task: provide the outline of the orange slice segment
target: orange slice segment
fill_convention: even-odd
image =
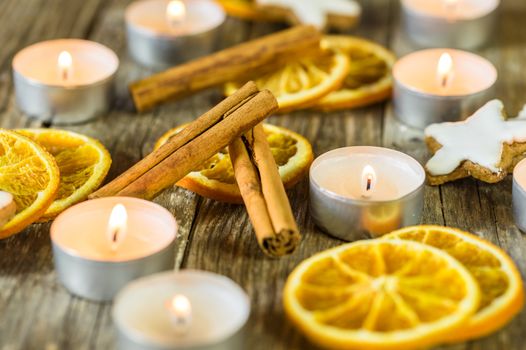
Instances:
[[[87,136],[64,130],[52,129],[19,129],[17,132],[37,142],[54,156],[60,171],[60,184],[57,197],[39,221],[48,221],[70,206],[86,199],[88,195],[100,186],[111,166],[111,156],[104,146],[96,140]]]
[[[421,242],[441,249],[448,253],[462,263],[474,277],[481,289],[481,302],[476,314],[472,316],[467,324],[458,332],[452,333],[449,337],[451,341],[459,341],[484,336],[500,328],[510,321],[522,308],[524,301],[524,290],[520,273],[510,257],[501,249],[489,242],[479,238],[472,234],[453,228],[430,225],[423,225],[401,229],[383,237],[390,239],[401,239]]]
[[[314,57],[309,57],[286,65],[280,69],[268,74],[253,79],[260,89],[269,89],[275,96],[282,112],[295,110],[305,108],[316,104],[319,99],[340,87],[347,74],[349,63],[348,57],[344,54],[338,51],[325,48],[322,53]],[[230,95],[233,93],[241,86],[241,82],[227,83],[225,87],[225,94]],[[322,40],[322,46],[326,46]]]
[[[177,185],[206,197],[220,201],[234,203],[243,203],[241,195],[235,179],[228,151],[225,149],[212,157],[177,183]],[[263,128],[266,134],[272,152],[278,166],[280,175],[285,187],[290,188],[304,176],[313,160],[312,148],[309,142],[302,136],[287,129],[269,124],[263,124]],[[155,150],[163,144],[172,136],[183,129],[185,124],[166,132],[156,143]]]
[[[60,179],[59,170],[53,156],[39,145],[28,138],[13,131],[0,129],[0,190],[11,193],[17,206],[15,216],[0,228],[0,238],[5,238],[17,233],[41,217],[52,203],[58,191]]]
[[[228,14],[232,16],[241,18],[243,19],[259,21],[282,21],[286,18],[281,14],[276,14],[271,11],[263,11],[259,8],[256,5],[253,0],[217,0],[219,4],[223,7]]]
[[[478,307],[480,294],[477,283],[465,267],[447,253],[421,243],[398,240],[369,240],[343,245],[317,254],[301,263],[289,276],[284,289],[284,304],[287,315],[311,341],[323,347],[334,349],[384,350],[391,349],[420,349],[440,342],[444,335],[462,326]]]
[[[329,47],[342,52],[350,59],[349,69],[341,87],[322,98],[314,107],[315,109],[330,110],[345,109],[361,107],[382,101],[390,97],[392,89],[392,83],[391,70],[395,60],[395,55],[382,46],[373,42],[361,38],[350,36],[335,35],[324,37],[324,40]]]

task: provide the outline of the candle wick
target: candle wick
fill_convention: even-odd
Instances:
[[[118,246],[118,242],[119,236],[121,232],[120,228],[115,228],[112,233],[111,236],[111,248],[112,252],[114,252],[116,251]]]
[[[370,191],[371,189],[372,180],[369,176],[367,179],[366,191]]]
[[[69,79],[68,69],[63,69],[62,72],[62,79],[65,81]]]

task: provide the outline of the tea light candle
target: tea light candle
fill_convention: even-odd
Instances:
[[[385,234],[401,227],[417,224],[420,222],[423,205],[423,197],[425,174],[423,167],[413,158],[403,153],[391,149],[365,146],[356,146],[333,150],[322,155],[313,162],[310,169],[310,206],[311,214],[316,224],[325,231],[338,238],[349,241],[378,236]]]
[[[393,67],[394,87],[394,105],[395,113],[401,121],[411,126],[422,129],[431,124],[447,121],[458,121],[472,114],[494,95],[494,85],[497,79],[497,70],[488,60],[468,52],[450,49],[429,49],[412,53],[398,60]]]
[[[159,350],[196,348],[202,350],[220,349],[227,350],[243,349],[241,329],[247,321],[250,311],[250,301],[245,292],[236,284],[226,277],[208,272],[191,270],[183,270],[176,273],[168,272],[146,277],[132,282],[117,295],[112,313],[118,333],[118,349],[132,349],[139,350],[154,349]]]
[[[29,116],[57,124],[71,124],[83,122],[91,119],[108,111],[111,104],[113,93],[113,80],[119,65],[119,60],[113,51],[102,45],[91,41],[76,39],[60,39],[41,42],[25,48],[16,54],[12,63],[16,100],[20,109]]]
[[[524,159],[515,166],[513,173],[512,197],[513,205],[513,213],[516,225],[521,231],[526,232],[526,159]]]
[[[222,8],[212,0],[142,0],[134,2],[127,7],[125,14],[128,46],[131,56],[139,63],[147,67],[158,69],[162,69],[209,53],[213,45],[214,37],[218,28],[225,20],[226,16]]]
[[[409,37],[417,44],[424,47],[450,47],[464,49],[473,49],[484,45],[491,37],[495,29],[497,9],[501,0],[401,0],[404,26]]]
[[[174,268],[175,240],[177,229],[177,224],[172,214],[162,207],[152,202],[128,197],[109,197],[87,201],[69,208],[57,217],[51,227],[51,236],[56,270],[60,281],[73,294],[95,301],[109,301],[128,282],[139,277]]]

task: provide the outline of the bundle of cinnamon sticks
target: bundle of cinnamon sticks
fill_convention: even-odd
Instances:
[[[301,238],[282,182],[274,159],[261,124],[259,124],[229,145],[229,151],[236,180],[255,231],[259,245],[266,254],[272,257],[278,257],[292,253],[299,243]]]
[[[291,253],[300,241],[300,236],[276,165],[260,123],[279,107],[274,96],[267,90],[259,91],[254,82],[249,82],[231,96],[224,100],[190,124],[163,145],[106,185],[90,195],[90,199],[111,196],[127,196],[150,199],[174,184],[222,149],[229,146],[236,178],[260,246],[267,255],[276,257]]]

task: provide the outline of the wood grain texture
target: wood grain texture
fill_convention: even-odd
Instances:
[[[150,113],[135,114],[127,87],[129,83],[153,73],[136,65],[127,55],[122,12],[130,0],[24,0],[1,0],[0,8],[0,125],[7,128],[40,126],[40,122],[26,119],[15,106],[9,61],[18,50],[31,43],[58,37],[79,37],[99,41],[116,51],[122,60],[117,78],[115,107],[107,116],[86,124],[67,128],[99,139],[108,147],[114,160],[108,179],[113,178],[150,152],[157,138],[169,129],[201,115],[221,99],[219,90],[209,90],[161,107]],[[176,216],[179,226],[176,267],[205,269],[226,275],[242,285],[252,299],[252,314],[246,329],[246,350],[315,349],[285,320],[281,302],[281,291],[288,273],[303,259],[321,250],[341,244],[315,227],[308,213],[308,184],[306,179],[288,191],[295,217],[303,235],[302,244],[292,256],[279,259],[268,259],[260,252],[244,207],[207,200],[181,189],[169,189],[156,198],[156,202],[166,207]],[[58,282],[53,268],[49,237],[49,223],[30,226],[21,234],[0,242],[0,349],[114,349],[115,337],[111,319],[111,305],[92,303],[70,296]],[[526,238],[514,225],[511,209],[511,182],[509,178],[499,184],[489,185],[468,179],[438,187],[427,187],[425,195],[424,222],[451,225],[472,231],[504,248],[518,264],[524,277],[526,273]],[[428,156],[420,132],[399,124],[394,118],[391,103],[355,110],[330,113],[298,112],[270,118],[271,123],[287,127],[303,135],[312,142],[316,155],[338,147],[353,145],[381,145],[401,150],[424,162]],[[501,17],[494,44],[480,52],[497,65],[500,78],[496,90],[513,116],[526,101],[526,71],[522,67],[526,57],[526,2],[522,0],[502,1]],[[400,30],[398,19],[398,1],[392,0],[364,0],[364,19],[355,33],[387,45],[400,56],[414,49]],[[440,347],[441,350],[526,350],[526,312],[522,312],[507,328],[489,337],[464,344]],[[253,24],[230,18],[218,35],[215,49],[232,46],[246,39],[260,36],[284,28],[279,25]]]

